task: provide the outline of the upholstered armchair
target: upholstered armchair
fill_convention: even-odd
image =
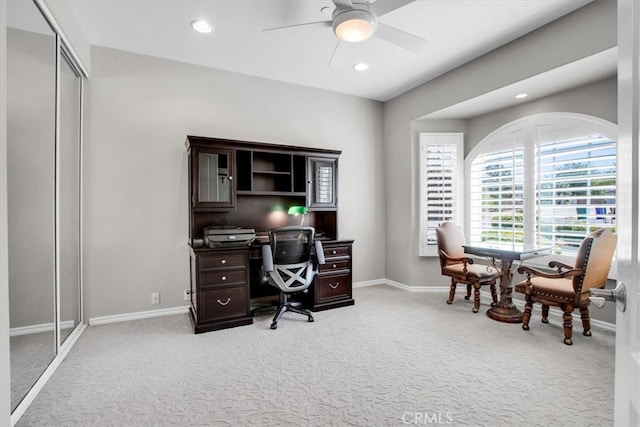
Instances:
[[[546,324],[548,320],[549,306],[559,306],[563,312],[564,343],[572,346],[572,313],[575,308],[579,308],[583,327],[583,335],[591,336],[589,305],[590,288],[605,288],[617,240],[610,228],[598,230],[590,234],[580,244],[574,267],[555,261],[550,262],[549,267],[556,269],[556,273],[545,272],[526,266],[519,267],[517,272],[526,274],[526,279],[515,285],[515,290],[525,295],[525,305],[522,328],[528,330],[533,305],[536,301],[542,305],[542,322]]]
[[[493,266],[475,264],[474,260],[466,255],[463,248],[465,237],[460,227],[450,222],[446,222],[436,229],[436,235],[442,275],[451,277],[449,297],[446,304],[453,304],[457,283],[467,284],[466,301],[470,298],[472,287],[474,291],[474,305],[472,310],[475,314],[479,311],[481,286],[489,285],[492,297],[493,304],[497,304],[496,281],[500,275],[497,268]]]

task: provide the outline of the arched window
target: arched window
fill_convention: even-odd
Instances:
[[[616,210],[616,150],[617,126],[601,119],[585,115],[566,113],[550,113],[528,117],[506,125],[495,131],[478,144],[465,160],[468,194],[468,215],[469,239],[471,243],[489,242],[501,244],[523,243],[554,247],[557,254],[574,255],[584,236],[594,230],[603,227],[615,228]]]

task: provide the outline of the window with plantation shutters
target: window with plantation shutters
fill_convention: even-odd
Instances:
[[[420,138],[420,233],[419,256],[437,256],[437,246],[435,230],[440,224],[448,221],[462,225],[463,193],[463,133],[421,133]]]
[[[522,147],[479,155],[473,163],[470,172],[471,189],[470,194],[470,234],[469,239],[474,242],[519,243],[524,242],[524,159]]]
[[[615,226],[616,194],[616,145],[614,141],[601,135],[589,135],[584,137],[541,144],[536,149],[538,214],[537,233],[538,241],[555,245],[560,253],[576,253],[579,245],[585,235],[599,228]]]
[[[586,235],[599,228],[607,227],[615,229],[616,221],[616,146],[614,128],[586,116],[557,113],[520,121],[497,132],[480,144],[467,160],[467,170],[469,181],[469,242],[474,243],[491,243],[507,245],[513,242],[553,247],[556,254],[574,256],[579,245]]]

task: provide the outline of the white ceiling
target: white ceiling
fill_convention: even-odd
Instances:
[[[92,0],[68,0],[90,44],[175,60],[349,94],[380,101],[386,101],[439,75],[587,4],[592,0],[417,0],[380,17],[379,22],[429,40],[426,48],[417,54],[375,37],[360,43],[343,43],[346,58],[342,66],[328,66],[337,41],[330,27],[304,26],[265,32],[269,28],[316,21],[330,20],[334,4],[328,0]],[[194,19],[207,19],[216,29],[210,34],[196,33],[189,25]],[[361,61],[369,63],[370,69],[364,72],[356,72],[351,65]],[[376,0],[380,2],[393,2],[398,0]],[[554,86],[562,86],[557,79]]]

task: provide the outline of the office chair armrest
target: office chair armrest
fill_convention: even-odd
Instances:
[[[316,260],[317,264],[325,264],[325,260],[323,246],[321,241],[317,240],[314,242],[315,246],[315,252]]]
[[[271,272],[274,271],[273,257],[271,247],[270,245],[263,245],[262,248],[263,271],[267,272]]]

